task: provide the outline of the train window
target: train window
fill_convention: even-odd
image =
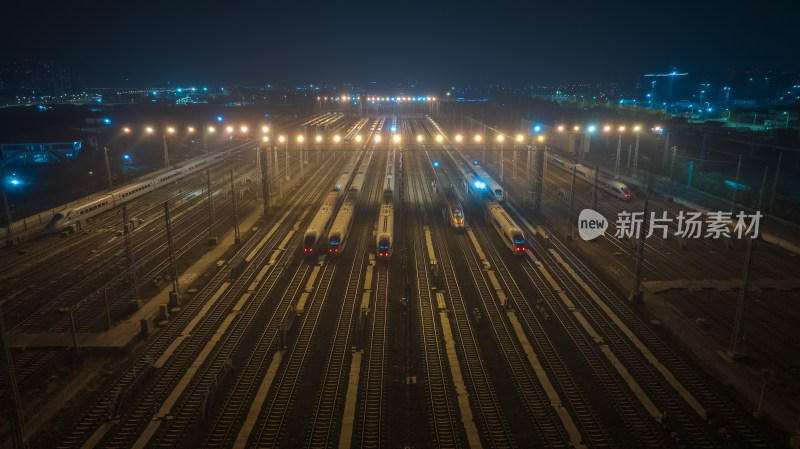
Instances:
[[[515,235],[514,238],[514,242],[516,245],[520,245],[524,244],[524,240],[522,236],[520,235]]]
[[[313,249],[314,244],[316,239],[315,238],[314,236],[307,236],[305,239],[304,243],[304,247],[307,249]]]

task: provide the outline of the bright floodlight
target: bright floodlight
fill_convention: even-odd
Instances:
[[[215,128],[213,127],[209,127],[208,131],[211,133],[214,133],[215,132]]]
[[[593,133],[596,129],[597,128],[593,125],[590,125],[588,128],[588,132]]]
[[[316,141],[319,142],[323,141],[322,140],[322,136],[318,135],[316,137]]]
[[[233,132],[233,128],[232,126],[228,126],[226,129],[228,133],[232,133]]]
[[[400,141],[400,136],[398,135],[394,135],[393,140],[396,143]]]
[[[519,142],[522,142],[524,138],[523,135],[520,134],[516,136],[516,140]]]
[[[355,138],[356,142],[361,142],[362,138],[360,135],[357,135]]]
[[[375,140],[376,143],[381,141],[381,137],[380,135],[376,135]]]
[[[423,139],[421,135],[418,135],[417,137],[417,141],[421,142]]]
[[[633,130],[636,132],[639,132],[640,131],[640,127],[641,126],[638,125],[634,126]]]
[[[261,131],[265,133],[269,131],[269,127],[267,126],[263,126]]]
[[[285,136],[281,136],[280,135],[279,140],[281,143],[285,142]]]
[[[559,132],[563,132],[565,128],[563,125],[559,125],[557,129]]]
[[[170,127],[166,130],[170,133],[175,133],[175,129],[172,127]]]
[[[481,140],[481,135],[476,135],[475,137],[475,141],[478,142],[482,141]]]
[[[124,133],[130,133],[130,131],[131,131],[129,127],[124,127],[123,130]]]
[[[189,127],[188,130],[189,133],[193,133],[195,131],[194,127]]]
[[[624,127],[626,126],[620,126],[618,130],[620,131],[618,132],[624,132],[626,128]]]
[[[573,131],[577,131],[576,132],[580,130],[580,126],[576,125],[575,125],[573,129],[575,130]]]
[[[542,135],[539,135],[537,138],[537,139],[539,142],[543,142],[545,139],[546,138]]]
[[[299,143],[300,142],[303,142],[304,138],[302,135],[299,135],[297,139]]]
[[[437,135],[436,138],[437,142],[442,142],[443,138],[441,135]]]
[[[249,129],[245,126],[241,126],[240,130],[242,131],[240,132],[246,133],[248,130]]]
[[[504,139],[505,138],[501,135],[498,135],[497,137],[497,141],[502,142]]]
[[[606,125],[605,127],[604,125],[603,131],[605,132],[609,132],[611,129],[612,128],[608,125]]]
[[[269,141],[269,137],[267,136],[263,136],[263,139],[261,139],[265,142],[268,142]]]
[[[338,143],[340,140],[340,136],[336,135],[335,135],[333,140]]]
[[[457,142],[461,142],[462,138],[462,136],[461,135],[457,135],[456,134],[455,139]]]

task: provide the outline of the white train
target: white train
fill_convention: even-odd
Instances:
[[[341,192],[346,191],[348,185],[353,176],[353,173],[355,170],[359,161],[358,155],[354,155],[351,159],[343,169],[341,173],[337,179],[335,184],[333,190]]]
[[[554,155],[548,155],[549,164],[570,173],[574,167],[576,175],[576,179],[580,179],[593,185],[595,175],[594,170],[580,164],[573,163]],[[625,184],[609,178],[600,173],[597,178],[598,188],[607,192],[619,199],[624,201],[628,201],[632,200],[632,194],[630,188]]]
[[[354,211],[358,194],[358,190],[351,190],[346,195],[344,201],[337,214],[328,234],[328,256],[338,256],[344,250],[353,221]]]
[[[358,173],[354,176],[344,200],[338,211],[328,234],[328,256],[337,256],[343,252],[352,224],[357,200],[364,183],[366,172],[372,157],[372,152],[369,152],[365,157],[360,166]]]
[[[377,255],[379,260],[387,260],[391,257],[393,250],[393,229],[394,209],[392,200],[385,199],[381,206],[378,218],[376,237],[376,245]]]
[[[384,197],[389,196],[393,196],[395,176],[394,164],[392,158],[391,153],[389,153],[384,180]]]
[[[156,189],[167,183],[176,181],[211,165],[220,160],[224,159],[241,150],[242,146],[222,152],[191,162],[184,166],[174,169],[150,179],[122,187],[98,198],[90,200],[82,204],[64,209],[55,214],[45,228],[46,233],[58,233],[65,230],[77,231],[85,226],[88,219]]]
[[[526,250],[524,235],[522,231],[510,217],[500,204],[494,202],[488,203],[487,216],[488,220],[498,233],[506,246],[516,255],[522,255]]]
[[[481,166],[474,162],[471,166],[477,177],[479,182],[481,182],[480,189],[485,189],[492,200],[503,203],[504,197],[502,186],[493,179]]]
[[[384,177],[384,197],[379,211],[378,220],[376,227],[376,249],[378,260],[389,260],[393,251],[393,236],[394,202],[393,196],[395,177],[395,171],[392,153],[389,153],[387,160],[386,171]]]
[[[444,190],[446,202],[446,206],[443,212],[445,219],[449,224],[452,227],[458,231],[463,231],[465,228],[463,208],[454,191],[448,188]]]
[[[322,244],[328,236],[328,232],[332,224],[333,216],[337,209],[338,203],[340,198],[347,189],[353,179],[353,174],[357,167],[360,160],[360,153],[354,155],[345,167],[337,179],[333,187],[324,200],[322,205],[312,220],[305,234],[303,248],[305,255],[312,256],[318,253]]]
[[[305,233],[303,247],[304,254],[308,256],[313,256],[318,253],[319,248],[324,239],[327,234],[331,224],[331,220],[335,210],[339,197],[339,192],[335,190],[328,193],[325,198],[321,207],[315,215]]]

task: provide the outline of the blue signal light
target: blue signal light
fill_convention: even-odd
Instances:
[[[103,121],[106,124],[110,124],[111,122],[112,121],[108,118],[104,118]]]
[[[486,184],[483,182],[479,180],[476,180],[474,184],[476,188],[480,189],[484,189],[486,188]]]
[[[10,181],[10,183],[13,185],[19,185],[20,183],[21,182],[17,179],[13,178]]]
[[[478,165],[478,161],[476,160],[474,160],[474,165]]]
[[[434,161],[434,167],[438,167],[439,166],[439,162],[438,161]]]
[[[533,128],[534,132],[538,133],[538,132],[542,131],[540,130],[542,129],[540,125],[535,125]]]
[[[223,121],[223,117],[221,116],[217,116],[216,118],[218,122],[222,122]]]
[[[128,154],[124,154],[123,157],[123,159],[128,160],[130,160],[130,155]]]

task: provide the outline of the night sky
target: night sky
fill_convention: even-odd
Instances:
[[[683,1],[639,2],[452,2],[375,2],[369,3],[284,1],[280,2],[123,2],[111,1],[43,2],[9,2],[0,32],[3,41],[1,63],[24,57],[68,64],[73,72],[82,75],[90,86],[164,86],[168,80],[174,84],[376,81],[385,83],[415,80],[436,86],[451,82],[541,83],[614,80],[640,73],[667,71],[671,65],[690,72],[735,69],[800,70],[800,48],[797,28],[800,6],[792,1],[711,3]]]

